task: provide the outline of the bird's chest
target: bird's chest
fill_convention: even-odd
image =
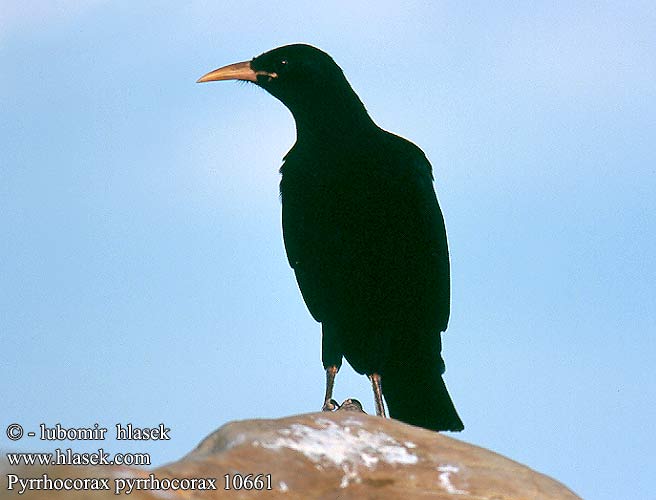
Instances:
[[[389,190],[383,177],[379,173],[366,168],[348,168],[339,166],[326,170],[312,170],[283,176],[281,191],[283,210],[288,209],[295,213],[294,224],[310,238],[314,232],[319,232],[325,241],[326,236],[343,243],[347,240],[358,240],[374,227],[384,211],[386,194]]]

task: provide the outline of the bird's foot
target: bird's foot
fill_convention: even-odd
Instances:
[[[349,398],[344,401],[337,409],[339,411],[352,411],[364,413],[366,414],[361,403],[357,399]]]
[[[340,406],[335,399],[330,398],[325,401],[322,408],[322,411],[331,412],[340,409]]]

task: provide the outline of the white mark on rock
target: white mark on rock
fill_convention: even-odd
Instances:
[[[350,428],[350,432],[332,421],[325,419],[317,419],[316,423],[323,427],[316,428],[300,424],[293,424],[289,427],[278,431],[281,436],[270,442],[259,441],[258,445],[265,448],[274,449],[288,448],[302,453],[314,462],[330,462],[337,466],[341,466],[345,463],[357,464],[361,463],[370,468],[381,462],[389,464],[416,464],[419,458],[409,451],[405,445],[401,444],[383,432],[370,432],[362,428],[356,429]]]
[[[175,499],[176,497],[177,496],[173,493],[168,491],[160,490],[150,490],[150,493],[156,497],[169,500],[171,499]]]
[[[246,441],[246,437],[243,433],[239,433],[231,440],[225,445],[224,449],[231,449],[238,446],[242,444]]]
[[[362,479],[358,475],[356,467],[350,468],[348,464],[343,464],[342,467],[344,474],[342,477],[340,484],[340,488],[347,488],[352,480],[356,483],[361,483]]]
[[[279,489],[280,491],[285,493],[289,491],[289,487],[288,486],[284,481],[280,481],[279,484]]]
[[[448,464],[446,465],[441,465],[436,469],[440,472],[439,477],[440,484],[442,488],[450,494],[459,495],[468,494],[468,491],[459,489],[454,486],[451,481],[451,474],[457,474],[459,471],[459,467],[452,465]]]
[[[354,425],[360,427],[364,426],[362,421],[355,418],[347,418],[343,420],[344,424],[349,425]],[[322,418],[318,418],[315,420],[317,423],[321,423],[324,424],[328,422],[332,423],[332,421]]]

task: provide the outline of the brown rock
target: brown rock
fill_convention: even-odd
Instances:
[[[166,478],[216,478],[216,490],[158,491],[133,490],[129,498],[253,498],[261,496],[270,499],[346,499],[423,498],[473,500],[520,500],[575,499],[579,498],[563,485],[522,465],[487,450],[423,429],[357,412],[334,412],[309,414],[274,420],[256,420],[233,422],[225,425],[202,441],[198,447],[180,460],[151,471],[121,468],[103,468],[102,472],[114,478],[141,478],[149,482],[151,474],[160,481]],[[74,467],[67,469],[51,468],[46,471],[54,477],[80,477],[82,468]],[[61,495],[61,498],[117,498],[113,491],[103,494],[94,493],[84,496]],[[26,499],[59,497],[38,492],[29,492],[22,496]],[[101,470],[97,466],[84,469],[87,476],[98,477]],[[0,493],[0,499],[8,494],[6,489]],[[230,489],[225,491],[227,474]]]

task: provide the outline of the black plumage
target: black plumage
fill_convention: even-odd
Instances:
[[[322,360],[329,376],[325,407],[329,409],[334,375],[345,357],[357,372],[371,377],[375,387],[379,380],[391,417],[434,430],[462,430],[462,425],[442,379],[441,334],[447,328],[450,308],[449,254],[443,217],[435,195],[431,166],[422,151],[414,143],[378,128],[330,55],[308,45],[295,44],[274,49],[246,62],[223,67],[204,76],[199,81],[235,79],[252,81],[286,104],[296,121],[297,141],[285,157],[281,172],[282,225],[286,252],[306,304],[313,317],[322,324]],[[381,401],[378,413],[384,413]]]

